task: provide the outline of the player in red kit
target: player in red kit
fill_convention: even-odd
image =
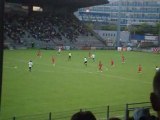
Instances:
[[[112,58],[111,61],[111,66],[114,66],[114,62]]]
[[[121,56],[122,62],[123,63],[125,63],[125,59],[124,55]]]
[[[40,50],[38,50],[37,55],[37,56],[41,58],[42,56],[42,54]]]
[[[138,67],[138,73],[141,73],[142,71],[142,66],[140,64]]]
[[[54,67],[55,65],[55,59],[53,55],[52,57],[52,63]]]
[[[99,71],[102,72],[102,71],[103,63],[102,65],[101,61],[99,61]]]

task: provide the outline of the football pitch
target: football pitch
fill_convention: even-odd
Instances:
[[[37,50],[4,50],[3,76],[2,99],[2,106],[0,114],[1,118],[6,118],[15,116],[28,115],[58,111],[72,110],[75,109],[97,107],[97,106],[118,105],[135,102],[149,102],[149,96],[152,89],[152,83],[153,77],[155,73],[155,67],[160,65],[160,55],[158,54],[138,52],[121,52],[105,50],[92,50],[94,51],[83,50],[71,51],[72,55],[71,61],[68,61],[68,55],[69,51],[62,51],[59,55],[56,50],[41,50],[42,54],[41,58],[37,56]],[[28,64],[29,60],[33,60],[33,65],[32,72],[28,72]],[[88,57],[89,52],[94,53],[95,55],[95,62],[91,61],[93,60]],[[103,65],[103,72],[98,71],[98,64],[100,60]],[[87,68],[83,63],[84,56],[88,58],[88,62]],[[142,73],[138,73],[138,66],[140,63],[142,66]],[[123,54],[125,58],[125,63],[121,63],[121,55]],[[51,59],[53,55],[55,58],[55,66],[53,65]],[[115,65],[111,67],[110,62],[112,58]]]

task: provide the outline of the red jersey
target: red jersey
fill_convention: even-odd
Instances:
[[[55,58],[53,56],[52,58],[52,62],[54,65],[55,61]]]
[[[40,57],[41,56],[41,52],[40,49],[37,53],[37,56]]]
[[[111,65],[113,66],[114,65],[114,61],[112,59],[111,61]]]
[[[140,64],[138,67],[138,72],[142,72],[142,66]]]
[[[103,64],[100,62],[99,63],[99,70],[103,70],[102,69]]]
[[[123,55],[122,58],[122,63],[124,63],[125,59]]]

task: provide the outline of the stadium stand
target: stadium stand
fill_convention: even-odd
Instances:
[[[46,1],[42,0],[6,0],[6,2],[15,3],[19,3],[25,5],[31,5],[48,7],[53,6],[51,7],[56,7],[56,9],[60,8],[67,7],[71,10],[71,9],[74,10],[79,9],[77,8],[87,7],[91,6],[104,4],[108,3],[108,0],[57,0],[59,1],[55,0],[44,0]]]
[[[56,47],[54,46],[67,46],[71,44],[73,44],[71,46],[77,47],[73,43],[77,42],[77,38],[80,39],[79,36],[89,36],[90,33],[88,31],[78,20],[74,15],[73,17],[73,12],[77,10],[78,8],[91,6],[96,5],[105,4],[109,2],[105,0],[71,0],[65,1],[61,0],[57,1],[53,0],[45,0],[47,1],[39,0],[33,0],[35,1],[27,0],[12,0],[14,1],[7,0],[6,6],[7,6],[5,11],[9,12],[5,14],[5,23],[4,27],[5,35],[5,46],[11,47],[15,48],[21,46],[25,47],[29,47],[33,46],[30,44],[34,43],[36,48],[47,48],[52,49]],[[33,6],[40,6],[43,10],[43,12],[33,12]],[[23,9],[24,10],[21,9],[24,5],[26,9],[27,7],[27,12]],[[12,12],[15,13],[16,8],[16,14],[12,14]],[[21,12],[17,12],[19,10]]]
[[[26,14],[21,15],[9,13],[5,15],[5,21],[6,21],[4,26],[5,34],[6,39],[14,40],[12,42],[15,46],[19,45],[23,45],[28,47],[31,46],[31,41],[32,41],[36,44],[38,44],[37,47],[43,48],[47,47],[52,48],[56,46],[65,46],[70,45],[76,47],[82,47],[89,46],[102,47],[104,46],[102,42],[100,41],[88,31],[86,27],[81,23],[78,20],[74,15],[70,14],[68,14],[64,16],[59,15],[55,15],[54,13],[47,14],[43,13],[33,13],[29,15],[24,15]],[[48,46],[52,46],[53,47],[50,47]],[[12,15],[7,15],[10,14]]]

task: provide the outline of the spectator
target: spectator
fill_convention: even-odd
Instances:
[[[160,69],[157,65],[156,67],[156,71],[157,73]]]
[[[120,118],[116,117],[113,117],[109,118],[109,120],[122,120]]]
[[[85,112],[81,111],[79,112],[78,112],[74,114],[73,115],[71,118],[71,120],[96,120],[96,119],[92,112],[88,111],[83,111]]]
[[[74,43],[78,41],[77,40],[78,36],[82,35],[83,36],[87,35],[88,37],[89,32],[85,26],[77,20],[77,19],[74,15],[70,14],[65,15],[65,17],[61,15],[56,15],[53,13],[48,14],[42,13],[36,13],[32,12],[34,13],[28,15],[24,14],[23,15],[17,14],[13,14],[11,13],[5,14],[5,20],[4,29],[5,35],[13,40],[15,44],[22,44],[23,46],[24,42],[21,38],[25,38],[29,36],[39,41],[43,41],[47,43],[51,42],[63,44],[67,39],[70,43]]]
[[[138,108],[136,109],[135,110],[133,116],[134,120],[150,120],[151,116],[150,118],[150,113],[148,108]]]
[[[150,99],[152,104],[153,109],[156,111],[159,119],[160,120],[160,70],[158,71],[157,71],[154,77],[153,82],[153,91],[150,95]]]

